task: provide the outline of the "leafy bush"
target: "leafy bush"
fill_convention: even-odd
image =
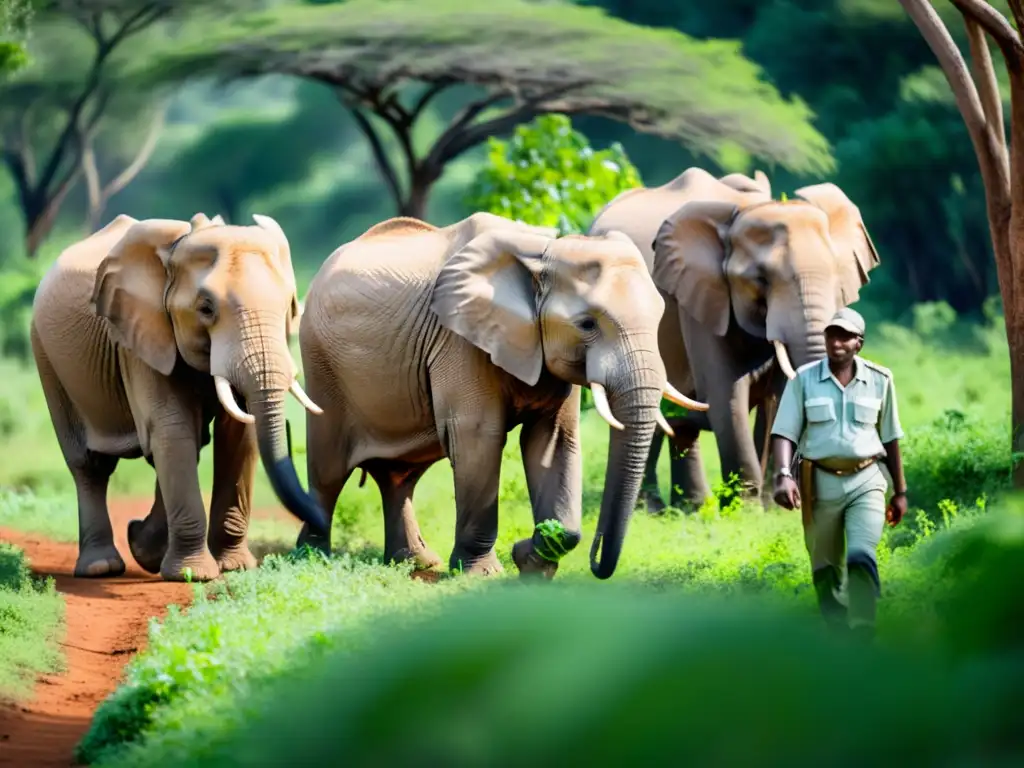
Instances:
[[[520,220],[531,225],[556,227],[564,234],[585,232],[598,211],[619,193],[642,184],[639,173],[618,142],[599,152],[592,149],[586,136],[573,129],[570,118],[559,113],[539,116],[532,123],[518,126],[511,140],[489,139],[487,162],[474,178],[465,202],[472,208]]]
[[[962,504],[973,504],[977,498],[997,494],[1009,488],[1011,477],[1011,450],[1009,430],[1005,425],[974,419],[967,419],[962,412],[950,409],[927,426],[916,428],[910,432],[902,448],[905,474],[914,506],[935,511],[943,498]]]
[[[257,571],[224,574],[224,580],[196,587],[196,600],[185,614],[172,605],[163,623],[153,622],[146,651],[129,662],[125,683],[100,705],[91,727],[77,748],[76,760],[87,763],[115,759],[117,765],[151,765],[151,749],[163,755],[155,764],[177,764],[186,757],[197,758],[220,729],[238,729],[253,713],[252,702],[269,678],[302,667],[331,650],[362,648],[380,638],[376,620],[388,613],[410,620],[433,611],[433,604],[442,596],[475,586],[473,580],[453,580],[434,586],[409,578],[409,568],[364,564],[346,556],[327,559],[313,552],[313,557],[269,555]]]
[[[64,604],[56,589],[52,578],[38,579],[32,576],[22,550],[5,542],[0,542],[0,700],[20,700],[31,692],[36,675],[60,671],[62,658],[57,645],[62,628]]]
[[[1008,760],[1024,758],[1019,739],[1008,729],[1016,724],[1015,692],[1024,679],[1019,659],[951,667],[938,654],[915,648],[854,646],[824,635],[816,620],[797,616],[767,600],[701,600],[608,585],[592,588],[519,585],[449,599],[428,618],[410,622],[391,617],[376,626],[376,641],[357,654],[334,648],[273,679],[252,699],[222,700],[212,716],[231,722],[211,738],[196,732],[186,752],[149,751],[147,759],[110,765],[318,765],[373,766],[442,763],[449,766],[582,765],[656,764],[668,761],[701,764],[828,764],[841,754],[843,764],[965,762],[982,752]],[[820,706],[838,693],[848,705]],[[1010,589],[997,591],[1003,604],[1016,599]],[[250,719],[241,722],[231,710],[243,706]],[[975,585],[991,587],[997,569]]]

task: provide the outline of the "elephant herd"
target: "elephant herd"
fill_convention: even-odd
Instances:
[[[77,490],[79,544],[76,577],[117,576],[126,569],[114,542],[107,506],[108,481],[120,459],[144,458],[155,470],[154,502],[147,518],[129,523],[130,552],[142,567],[169,580],[214,578],[223,572],[256,566],[246,541],[256,466],[260,462],[281,504],[303,523],[298,541],[329,552],[332,516],[342,488],[356,469],[374,477],[382,496],[385,558],[436,568],[443,562],[422,538],[412,502],[416,484],[430,466],[445,457],[452,465],[457,522],[447,568],[478,574],[502,570],[496,555],[499,473],[506,436],[516,425],[535,525],[532,535],[515,543],[510,556],[520,572],[551,576],[581,538],[582,478],[579,393],[589,386],[597,411],[611,427],[604,493],[590,558],[592,573],[605,580],[614,573],[654,440],[668,434],[684,453],[684,497],[698,502],[707,494],[696,440],[702,429],[715,432],[724,472],[737,472],[755,494],[760,491],[767,426],[773,403],[794,367],[824,356],[823,329],[836,307],[853,302],[879,260],[856,207],[831,183],[803,188],[796,200],[774,201],[765,175],[717,177],[692,167],[664,186],[622,192],[599,213],[587,235],[558,236],[556,231],[481,212],[443,228],[403,216],[377,224],[327,257],[299,303],[287,235],[273,219],[254,214],[255,225],[235,226],[197,212],[190,221],[119,217],[62,253],[38,285],[31,322],[31,344],[55,434]],[[292,459],[284,406],[290,393],[306,408],[308,493],[302,489]],[[213,441],[213,483],[208,520],[198,474],[200,450]],[[298,333],[306,389],[300,386],[288,339]],[[662,398],[687,410],[670,424],[661,413]],[[759,407],[757,436],[750,434],[749,411]]]

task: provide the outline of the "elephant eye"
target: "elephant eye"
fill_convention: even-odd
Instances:
[[[591,316],[585,316],[577,321],[577,326],[583,333],[592,333],[596,331],[597,327],[596,321]]]
[[[211,320],[215,317],[216,309],[213,300],[208,296],[201,295],[197,301],[196,306],[196,311],[203,320]]]

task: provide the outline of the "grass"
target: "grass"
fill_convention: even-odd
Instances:
[[[899,651],[881,659],[822,643],[810,601],[791,599],[801,568],[765,575],[791,555],[767,546],[745,563],[743,553],[706,554],[706,576],[682,590],[651,590],[628,578],[605,584],[570,578],[543,585],[496,579],[451,578],[431,585],[407,578],[407,569],[357,561],[350,556],[271,556],[262,570],[229,575],[223,583],[198,587],[195,606],[153,625],[147,649],[129,664],[125,683],[101,706],[77,756],[80,761],[110,768],[174,765],[319,764],[344,757],[346,765],[405,764],[419,760],[458,765],[520,765],[526,749],[532,764],[564,764],[564,748],[594,764],[623,764],[609,758],[623,750],[666,749],[667,716],[689,723],[685,731],[704,736],[679,746],[711,763],[707,752],[733,743],[708,714],[734,708],[729,730],[793,728],[816,686],[873,698],[872,714],[890,696],[930,711],[947,695],[948,675],[924,662],[949,620],[934,592],[961,580],[949,566],[959,544],[988,518],[973,510],[955,510],[941,527],[919,526],[914,541],[882,559],[881,571],[891,598],[881,602],[880,631]],[[900,708],[894,726],[904,737],[894,751],[920,749],[922,717],[915,708],[910,731]],[[875,753],[895,734],[851,730],[846,716],[835,721],[843,738],[870,736],[858,749]],[[790,733],[757,749],[809,749]],[[601,744],[561,743],[566,730],[586,731]],[[917,674],[930,681],[898,695],[899,684]],[[659,523],[638,520],[640,530]],[[624,717],[630,727],[611,725]]]
[[[37,675],[59,672],[62,668],[62,659],[58,645],[63,630],[64,604],[50,577],[44,580],[32,576],[22,550],[0,540],[0,701],[21,701],[31,693]]]

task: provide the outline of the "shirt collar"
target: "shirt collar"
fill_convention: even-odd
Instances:
[[[867,371],[862,359],[858,356],[854,357],[854,379],[859,381],[868,382],[868,376]],[[832,376],[827,356],[819,362],[819,381],[825,381]]]

